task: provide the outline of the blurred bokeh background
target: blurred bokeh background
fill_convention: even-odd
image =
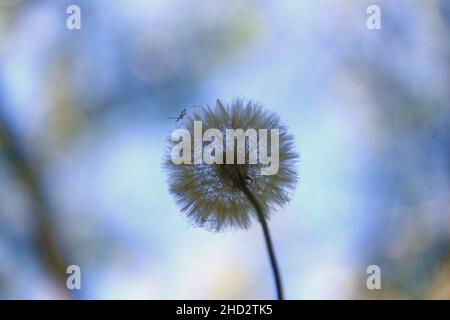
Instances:
[[[214,234],[187,224],[168,192],[162,162],[165,139],[177,125],[173,118],[185,107],[214,103],[218,97],[227,102],[236,97],[255,99],[279,114],[293,133],[300,156],[300,182],[291,204],[275,213],[270,225],[288,299],[402,298],[450,299],[450,40],[450,0],[348,1],[248,1],[226,0],[213,1],[151,0],[116,1],[0,0],[0,298],[163,299],[270,299],[275,297],[271,272],[260,228],[257,224],[249,230]],[[82,290],[68,291],[65,286],[67,264],[80,265],[82,273]],[[366,267],[373,264],[381,267],[382,290],[368,290]],[[67,8],[71,3],[81,7],[81,30],[66,29]],[[380,5],[382,30],[369,30],[366,26],[368,5]]]

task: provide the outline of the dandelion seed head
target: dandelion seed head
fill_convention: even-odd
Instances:
[[[171,159],[171,149],[178,143],[168,140],[164,162],[168,175],[169,191],[174,197],[181,210],[192,224],[214,231],[219,231],[232,228],[238,228],[247,229],[258,216],[239,185],[245,183],[254,196],[261,205],[266,219],[270,218],[270,213],[277,207],[282,207],[290,200],[297,183],[297,172],[296,165],[298,156],[294,149],[294,140],[276,114],[266,110],[258,103],[241,99],[237,99],[225,106],[219,99],[214,106],[207,106],[200,108],[194,113],[185,117],[183,121],[183,126],[194,138],[194,121],[202,121],[203,132],[210,128],[216,128],[225,134],[226,129],[255,129],[258,133],[258,129],[279,129],[279,169],[277,173],[272,175],[261,175],[261,169],[266,165],[259,163],[253,164],[249,163],[248,151],[246,147],[246,162],[242,164],[221,164],[174,164]],[[224,147],[223,156],[226,160],[226,151]],[[203,148],[211,142],[203,142]],[[269,151],[270,155],[270,143],[268,143]],[[195,152],[193,147],[191,153]]]

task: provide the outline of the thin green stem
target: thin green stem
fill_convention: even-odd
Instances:
[[[263,210],[260,204],[253,194],[248,188],[245,182],[243,180],[240,184],[242,190],[246,196],[253,206],[257,214],[262,227],[266,245],[270,260],[275,282],[277,292],[278,300],[284,300],[282,286],[280,274],[278,266],[276,259],[275,254],[268,226],[266,219],[265,219]]]

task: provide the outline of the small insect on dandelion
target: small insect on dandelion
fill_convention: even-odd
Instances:
[[[247,229],[255,219],[261,223],[274,273],[279,298],[283,298],[280,277],[267,225],[267,220],[275,208],[283,206],[290,200],[297,183],[296,163],[299,157],[294,150],[294,140],[276,114],[266,110],[258,103],[237,99],[225,106],[219,99],[213,107],[207,106],[200,108],[194,113],[185,115],[183,126],[172,133],[168,142],[164,164],[168,172],[168,182],[170,192],[189,221],[208,230],[219,231],[231,228]]]

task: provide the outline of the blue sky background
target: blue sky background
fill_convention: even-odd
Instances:
[[[165,140],[177,124],[166,118],[176,116],[184,107],[214,103],[217,97],[229,102],[235,97],[253,98],[279,114],[293,133],[301,160],[299,164],[300,180],[292,203],[275,213],[270,225],[288,299],[397,298],[450,298],[449,252],[450,217],[449,204],[449,40],[450,9],[447,1],[217,1],[130,1],[0,1],[0,110],[3,115],[0,125],[10,127],[15,136],[5,138],[24,150],[27,160],[37,173],[42,199],[46,199],[48,216],[54,223],[54,234],[69,262],[82,267],[82,290],[76,293],[82,298],[195,299],[272,299],[275,293],[261,231],[257,223],[249,230],[214,234],[187,224],[168,191],[165,173],[161,166]],[[0,298],[60,298],[67,294],[43,258],[47,249],[34,246],[36,205],[6,148],[0,148]],[[383,289],[376,292],[366,289],[366,267],[372,263],[381,266]],[[66,29],[67,5],[76,3],[81,9],[81,30]],[[382,30],[368,30],[366,8],[371,4],[380,5]]]

